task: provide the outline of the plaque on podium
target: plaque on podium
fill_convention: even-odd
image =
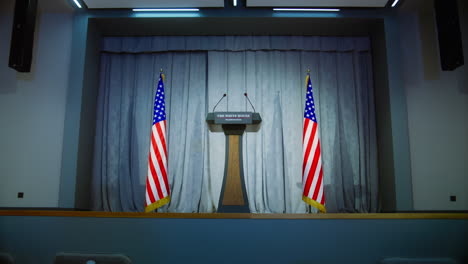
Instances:
[[[262,120],[259,113],[253,112],[212,112],[207,115],[206,120],[209,126],[210,131],[215,132],[223,132],[226,136],[226,158],[223,182],[217,212],[249,213],[250,212],[247,194],[244,180],[242,152],[242,136],[245,131],[250,132],[254,132],[258,131]]]

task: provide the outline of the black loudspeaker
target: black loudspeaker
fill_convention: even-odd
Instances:
[[[451,71],[463,65],[464,65],[464,59],[461,34],[457,4],[457,0],[435,0],[434,3],[438,35],[440,55],[442,71]]]
[[[16,0],[12,32],[9,62],[9,66],[19,72],[29,72],[31,67],[33,49],[35,25],[37,6],[37,0]]]

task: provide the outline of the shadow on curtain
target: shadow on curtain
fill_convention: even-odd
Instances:
[[[261,130],[255,133],[245,133],[243,142],[244,170],[251,213],[304,213],[311,210],[302,201],[301,169],[302,165],[302,125],[305,96],[305,75],[307,69],[311,69],[321,140],[327,212],[374,212],[378,210],[378,193],[377,154],[371,57],[368,38],[294,37],[169,37],[105,38],[101,60],[101,75],[99,91],[92,192],[93,209],[109,211],[143,211],[146,172],[153,99],[160,68],[164,69],[166,76],[166,101],[168,121],[169,180],[173,201],[158,212],[214,212],[218,203],[224,173],[225,145],[225,134],[209,132],[204,118],[225,92],[228,97],[216,108],[220,111],[253,111],[243,95],[246,91],[263,119]]]

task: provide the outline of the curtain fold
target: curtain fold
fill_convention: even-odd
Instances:
[[[101,75],[99,93],[93,179],[93,209],[109,211],[143,211],[144,186],[146,175],[154,88],[160,68],[166,72],[166,101],[168,121],[168,176],[172,192],[171,203],[161,208],[160,212],[214,212],[217,208],[224,173],[225,157],[225,134],[209,132],[204,119],[225,92],[229,95],[217,106],[217,111],[253,111],[243,94],[247,92],[257,112],[261,113],[263,120],[259,132],[246,132],[243,136],[242,147],[244,160],[243,167],[250,210],[254,213],[304,213],[311,210],[302,200],[302,125],[305,96],[305,73],[310,68],[321,138],[326,204],[328,212],[376,212],[378,208],[378,184],[376,138],[371,55],[365,38],[284,37],[216,37],[158,37],[136,38],[105,38],[103,46],[105,50],[132,52],[156,47],[182,50],[137,54],[116,54],[103,52],[101,60]],[[216,41],[235,51],[212,49],[206,47],[221,47]],[[308,43],[310,47],[302,51],[294,50]],[[294,47],[288,50],[277,49],[280,45]],[[275,48],[254,50],[267,44]],[[189,51],[181,51],[190,44]],[[196,52],[195,46],[205,50]],[[242,47],[251,47],[241,51]]]
[[[172,196],[172,201],[169,206],[165,206],[161,211],[188,212],[198,212],[201,205],[202,211],[209,211],[211,200],[207,195],[207,170],[208,166],[207,135],[205,122],[206,104],[206,52],[193,52],[191,53],[176,53],[129,55],[101,54],[101,78],[98,99],[97,123],[92,186],[92,201],[94,210],[117,211],[143,211],[145,184],[147,168],[153,99],[160,69],[164,69],[166,74],[166,106],[168,115],[168,162],[169,166],[168,175]],[[201,196],[205,202],[200,205]]]

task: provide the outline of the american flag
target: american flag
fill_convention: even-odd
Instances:
[[[166,204],[170,201],[170,190],[167,177],[167,162],[166,129],[165,97],[164,90],[164,75],[161,73],[159,78],[158,85],[155,97],[154,104],[153,120],[151,134],[151,141],[149,153],[148,172],[146,182],[146,189],[145,212],[150,212]]]
[[[303,168],[302,172],[303,190],[303,201],[312,206],[316,207],[321,212],[326,212],[325,206],[325,198],[323,190],[323,179],[322,164],[318,125],[315,112],[315,106],[313,97],[312,86],[309,74],[306,78],[307,91],[304,114],[303,137]]]

